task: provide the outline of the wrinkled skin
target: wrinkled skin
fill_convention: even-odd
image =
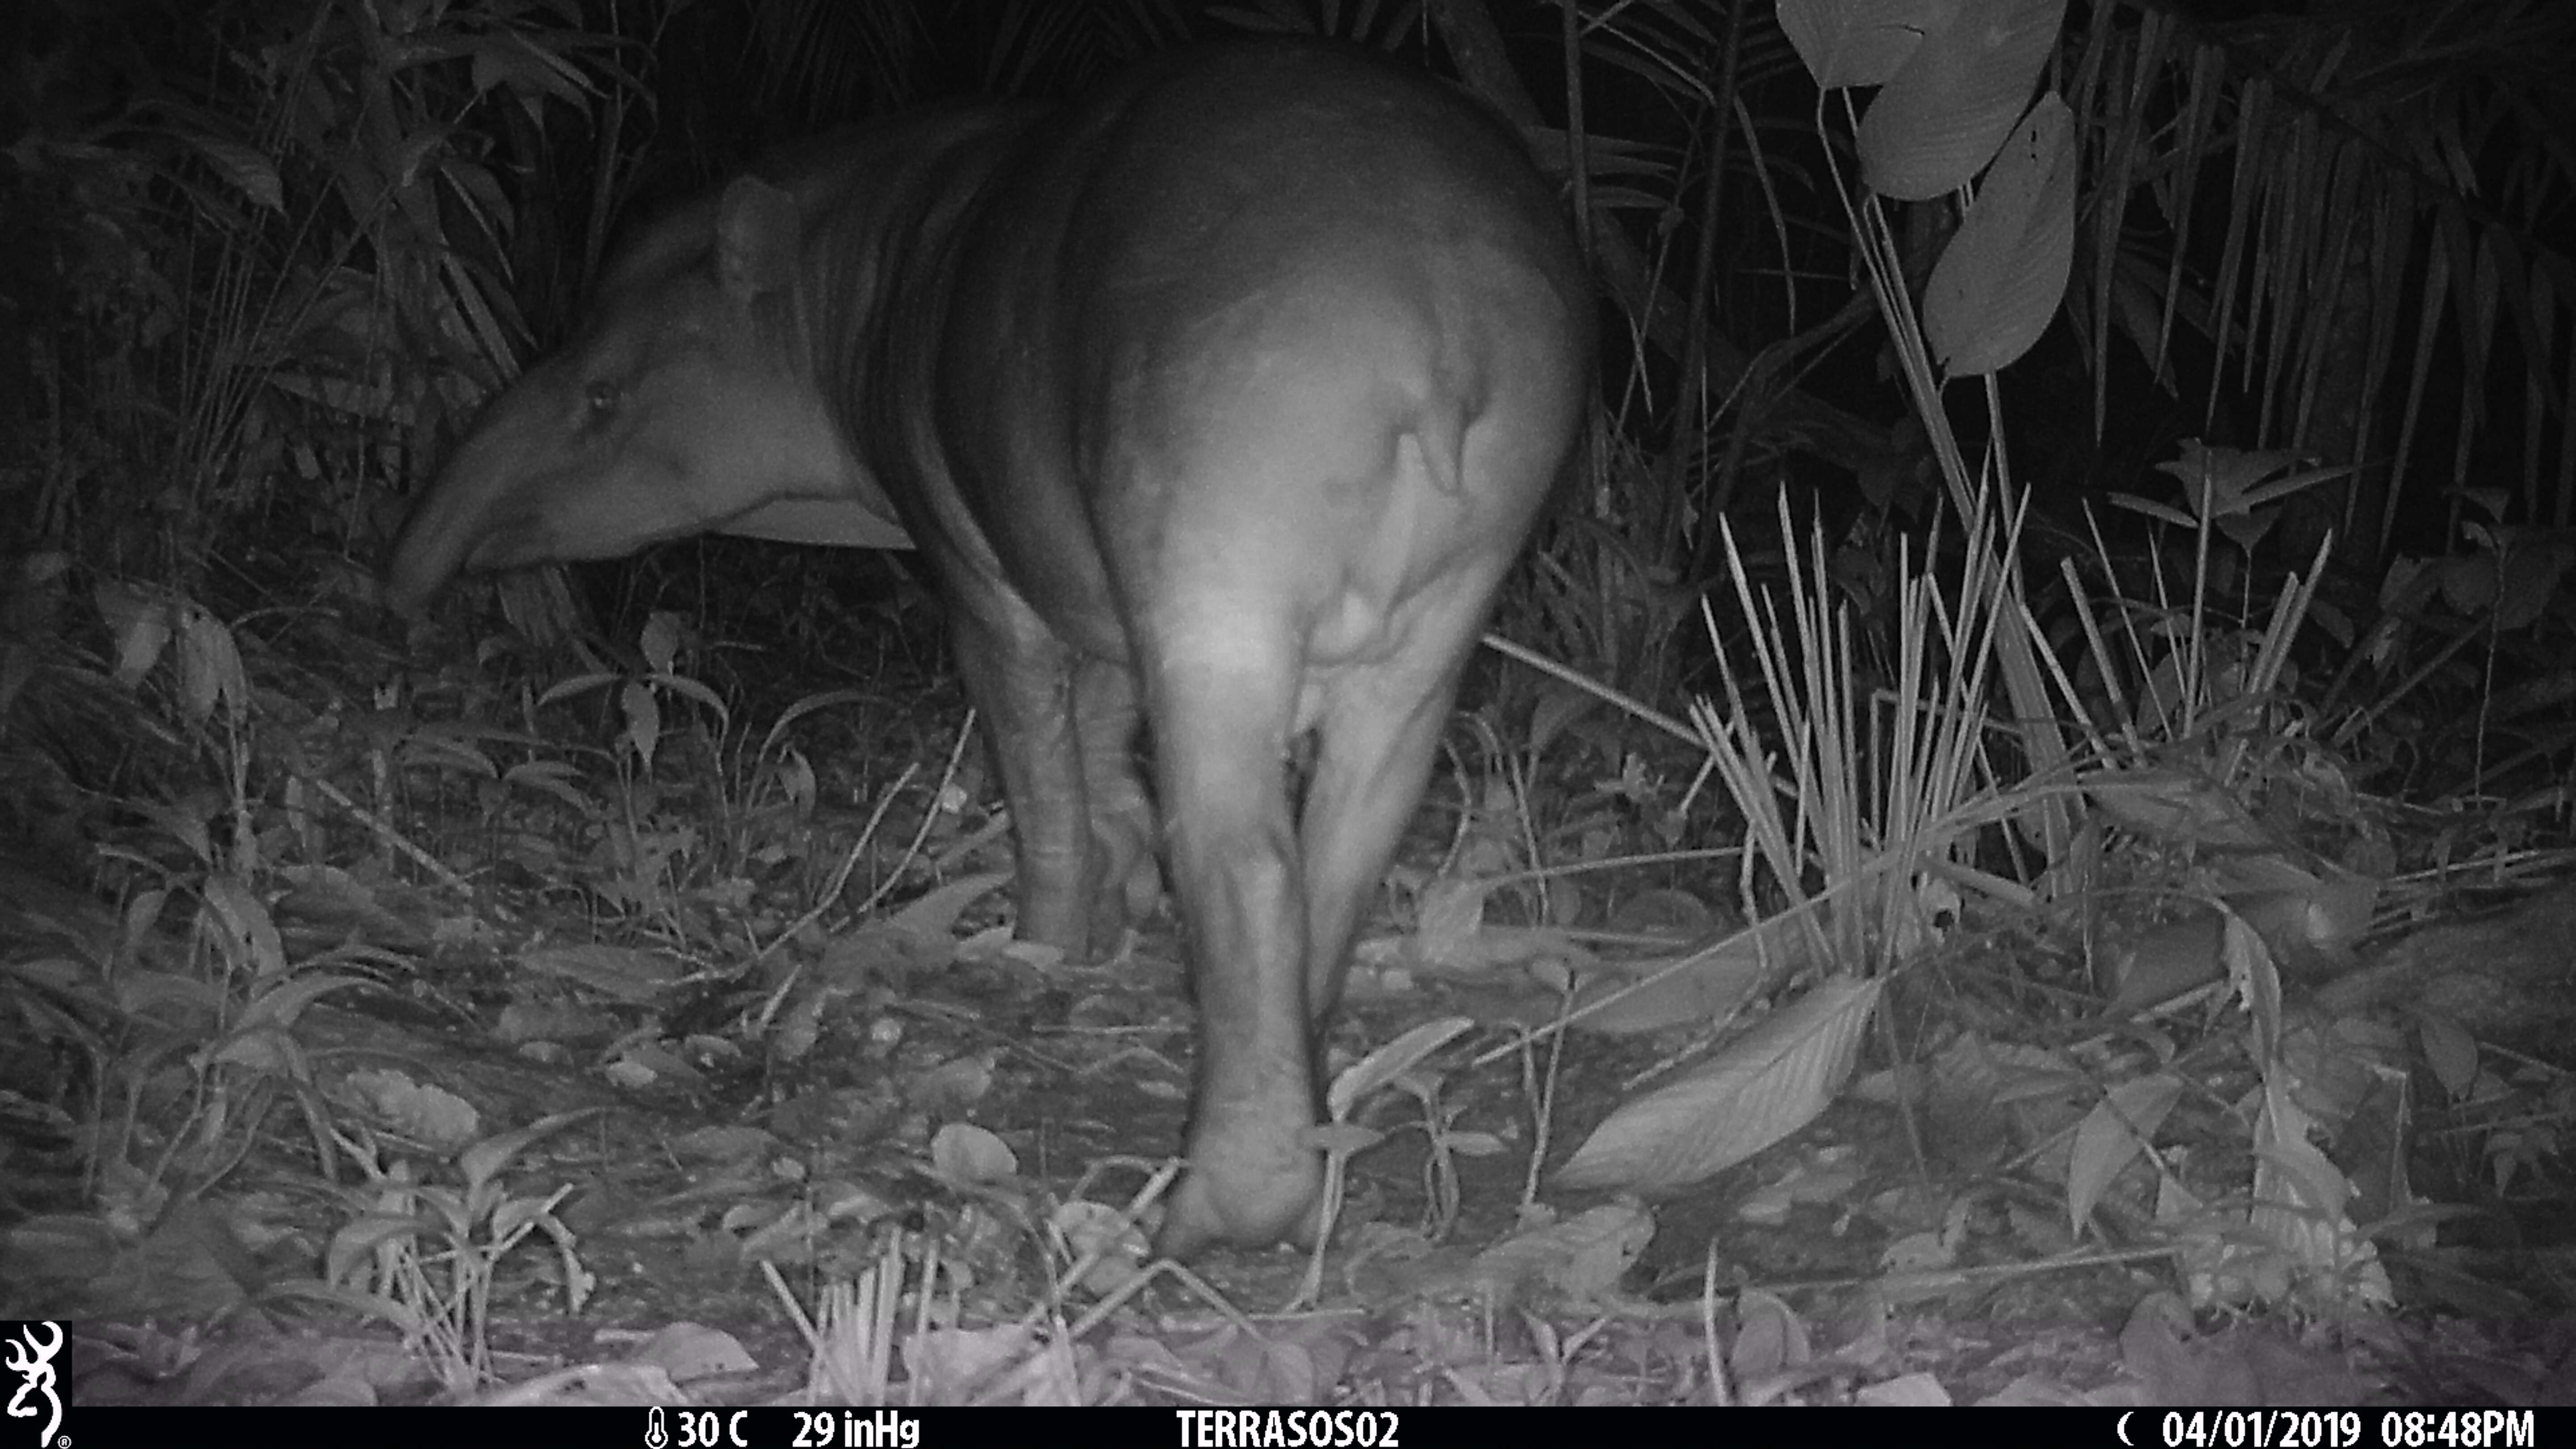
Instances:
[[[1336,999],[1354,932],[1425,784],[1458,677],[1499,582],[1572,448],[1588,389],[1592,302],[1555,203],[1515,138],[1435,81],[1355,52],[1277,41],[1183,52],[1154,61],[1067,108],[956,107],[841,134],[656,225],[610,271],[588,333],[499,398],[414,513],[387,568],[388,602],[416,611],[457,571],[617,554],[703,530],[923,550],[953,627],[956,657],[993,739],[1018,836],[1018,932],[1080,956],[1107,950],[1149,890],[1155,819],[1188,938],[1200,1041],[1187,1173],[1171,1199],[1159,1246],[1175,1254],[1311,1234],[1322,1167],[1305,1134],[1315,1119],[1314,1032]],[[1299,740],[1312,745],[1302,798],[1291,796],[1282,763]],[[1153,746],[1151,792],[1135,771],[1140,719]]]

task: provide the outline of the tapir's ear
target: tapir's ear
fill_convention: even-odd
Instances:
[[[801,220],[792,195],[753,176],[743,176],[729,183],[721,199],[716,226],[716,258],[720,281],[729,296],[745,302],[769,292],[786,288],[791,282],[801,242]]]

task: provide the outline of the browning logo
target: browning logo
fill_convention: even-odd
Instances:
[[[61,1323],[49,1322],[17,1322],[0,1331],[0,1366],[19,1377],[20,1384],[7,1400],[5,1414],[12,1419],[43,1418],[43,1427],[35,1442],[41,1446],[51,1444],[60,1428],[62,1415],[54,1358],[64,1346],[66,1335]]]

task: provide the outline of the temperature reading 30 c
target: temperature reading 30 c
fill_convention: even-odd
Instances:
[[[656,1409],[647,1433],[647,1449],[713,1449],[750,1449],[750,1440],[746,1429],[747,1411],[679,1410],[672,1412],[670,1429],[666,1432],[660,1422],[661,1410]]]

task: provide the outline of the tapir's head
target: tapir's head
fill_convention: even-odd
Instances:
[[[386,565],[385,600],[402,613],[417,613],[454,574],[548,561],[616,557],[663,539],[720,530],[822,542],[901,544],[885,503],[851,453],[816,374],[803,272],[804,224],[793,196],[747,177],[730,185],[715,208],[694,207],[649,233],[612,269],[595,314],[579,342],[531,370],[491,404],[408,519]]]

